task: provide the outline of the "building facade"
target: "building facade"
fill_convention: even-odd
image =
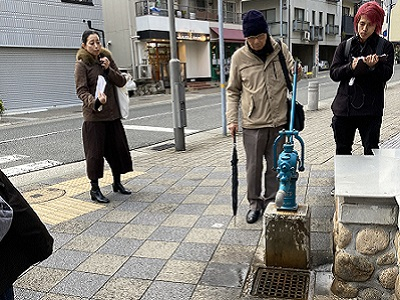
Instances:
[[[0,71],[1,84],[0,89],[0,97],[3,101],[7,110],[25,110],[35,108],[63,106],[81,103],[75,93],[74,72],[75,54],[81,43],[81,36],[83,31],[88,28],[88,21],[92,26],[102,28],[103,24],[102,8],[100,0],[8,0],[1,3],[0,20],[0,62],[1,66]]]
[[[168,87],[169,83],[168,64],[171,57],[170,48],[170,30],[168,4],[167,0],[155,1],[141,0],[137,1],[129,0],[103,0],[105,26],[107,37],[111,41],[109,48],[121,63],[124,69],[133,74],[136,81],[162,81],[164,86]],[[219,41],[217,0],[175,0],[173,8],[178,54],[178,58],[181,63],[181,75],[184,80],[206,81],[219,79]],[[241,6],[239,0],[224,2],[224,29],[225,53],[231,54],[244,43],[244,39],[241,28]],[[229,70],[229,59],[226,59],[225,69]],[[122,8],[130,12],[125,17]],[[127,55],[126,49],[132,51],[133,55]],[[118,2],[120,8],[114,8]],[[114,21],[118,17],[118,24]]]
[[[223,16],[225,59],[225,74],[229,71],[230,58],[234,51],[245,43],[241,30],[241,14],[251,9],[257,9],[265,13],[271,35],[276,38],[282,38],[289,46],[294,56],[300,60],[307,71],[317,68],[320,61],[331,62],[338,43],[354,34],[353,20],[358,7],[366,1],[352,0],[325,0],[321,1],[299,0],[223,0]],[[163,81],[165,85],[169,85],[168,64],[170,57],[169,15],[167,1],[163,0],[103,0],[106,32],[112,42],[110,48],[127,71],[131,72],[137,80],[148,80]],[[182,64],[182,78],[188,81],[209,80],[219,80],[219,43],[218,0],[174,0],[174,11],[178,48],[178,57]],[[392,3],[397,0],[385,0]],[[113,48],[114,40],[118,41]],[[131,55],[125,52],[130,51]]]
[[[337,0],[316,1],[302,0],[295,1],[291,0],[253,0],[249,1],[232,0],[223,2],[223,16],[225,59],[225,75],[229,70],[230,58],[234,51],[244,44],[244,38],[242,32],[242,13],[252,9],[258,9],[264,13],[269,24],[270,33],[276,38],[282,38],[289,46],[294,56],[300,59],[306,70],[311,70],[321,60],[331,61],[336,47],[342,39],[341,25],[342,19],[342,2]],[[111,42],[110,49],[122,63],[125,69],[133,74],[137,80],[149,80],[162,81],[167,87],[169,83],[168,70],[168,63],[170,58],[169,43],[169,14],[167,1],[131,0],[103,0],[106,33]],[[218,0],[174,0],[174,7],[175,23],[178,46],[178,58],[182,64],[182,76],[186,81],[214,80],[218,81],[220,76],[219,49],[219,41]],[[126,50],[132,51],[133,55],[127,55]],[[127,10],[129,14],[125,17],[123,10]],[[113,47],[114,41],[118,41],[118,46]],[[117,3],[120,8],[115,8]]]
[[[152,1],[146,0],[2,0],[2,9],[0,13],[0,50],[1,74],[0,97],[8,110],[22,110],[81,104],[76,96],[73,73],[76,53],[81,44],[80,38],[83,31],[92,27],[100,32],[104,45],[110,49],[119,67],[133,74],[138,82],[161,82],[164,87],[169,85],[168,63],[171,57],[170,50],[170,33],[167,0]],[[229,73],[230,58],[234,51],[244,44],[241,21],[242,13],[252,9],[259,9],[264,13],[269,24],[270,33],[276,38],[282,38],[289,46],[294,56],[300,59],[306,70],[310,71],[322,60],[331,62],[336,46],[343,40],[354,34],[353,19],[359,5],[363,3],[356,0],[327,0],[321,1],[299,0],[223,0],[223,29],[225,57],[224,65],[225,75]],[[174,10],[176,35],[182,78],[187,81],[220,81],[218,0],[174,0]],[[400,58],[400,9],[395,0],[385,0],[381,4],[390,15],[384,27],[387,36],[396,46]]]

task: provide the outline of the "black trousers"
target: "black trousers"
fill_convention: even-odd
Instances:
[[[90,180],[96,180],[103,177],[104,167],[104,157],[109,164],[113,174],[124,174],[133,170],[133,165],[129,150],[128,144],[124,129],[120,120],[118,119],[113,121],[106,121],[92,122],[84,121],[82,128],[82,134],[85,157],[86,161],[87,175]]]
[[[336,155],[351,155],[356,131],[358,128],[364,150],[364,155],[373,155],[372,149],[379,149],[379,144],[380,132],[382,121],[382,116],[349,116],[351,117],[334,116],[332,119],[332,125],[336,147]]]
[[[0,300],[14,300],[14,295],[13,288],[11,285],[4,293],[0,295]]]

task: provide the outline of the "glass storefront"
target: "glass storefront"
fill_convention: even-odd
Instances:
[[[155,81],[159,81],[169,77],[168,74],[168,70],[167,66],[171,58],[170,47],[169,43],[164,43],[152,42],[147,44],[148,62],[152,67],[152,77]]]
[[[215,42],[211,42],[211,61],[212,65],[211,72],[212,80],[215,81],[220,81],[220,63],[219,56],[220,58],[219,47],[219,43]],[[242,46],[245,44],[243,43],[231,43],[225,42],[227,43],[224,43],[225,52],[224,69],[226,80],[228,80],[230,67],[230,59],[234,52]]]

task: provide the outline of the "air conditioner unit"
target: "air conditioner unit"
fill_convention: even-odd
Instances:
[[[151,79],[152,75],[151,74],[151,65],[139,65],[138,68],[138,78],[141,79]]]
[[[304,31],[302,34],[302,39],[308,41],[310,41],[310,32],[308,31]]]

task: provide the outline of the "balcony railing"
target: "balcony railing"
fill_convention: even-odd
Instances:
[[[280,36],[281,32],[280,31],[280,22],[270,22],[272,23],[268,23],[269,27],[269,33],[273,36]],[[283,36],[287,36],[288,25],[287,22],[283,22],[282,25],[282,32]]]
[[[339,25],[337,25],[327,24],[325,28],[325,33],[328,35],[338,35],[339,33]]]
[[[310,40],[313,41],[323,41],[323,26],[310,26]]]
[[[183,18],[197,20],[201,20],[218,22],[218,9],[212,9],[200,7],[181,5],[174,5],[174,9],[175,17],[179,18]],[[168,16],[168,8],[167,1],[158,1],[156,7],[154,1],[143,0],[135,2],[136,14],[137,17],[141,16],[150,15]],[[238,24],[242,24],[241,17],[242,13],[224,11],[224,23]]]
[[[310,22],[306,21],[293,20],[293,31],[310,31]]]

